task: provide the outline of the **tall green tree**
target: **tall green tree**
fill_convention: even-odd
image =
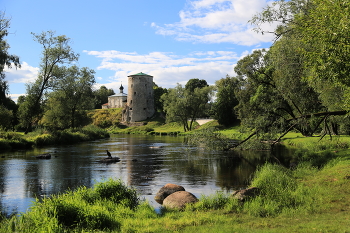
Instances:
[[[206,106],[212,95],[213,91],[213,87],[208,86],[208,87],[199,88],[195,88],[194,91],[184,89],[180,83],[174,88],[168,89],[168,93],[162,95],[161,99],[163,103],[165,113],[167,122],[180,122],[183,126],[185,132],[192,130],[193,124],[197,117],[201,116],[206,110]]]
[[[334,90],[342,90],[344,99],[344,104],[343,108],[350,109],[350,37],[349,39],[350,30],[349,26],[350,22],[350,2],[341,0],[324,1],[318,0],[312,0],[308,12],[303,14],[297,14],[295,18],[295,23],[292,25],[298,33],[301,41],[304,44],[302,52],[306,59],[305,66],[309,68],[310,72],[308,76],[309,83],[320,93],[330,93],[329,87],[333,87]],[[326,101],[331,95],[321,95],[323,101]]]
[[[79,119],[82,119],[86,113],[84,110],[88,110],[94,108],[93,99],[92,87],[95,82],[94,71],[85,67],[80,69],[76,66],[72,66],[68,68],[64,67],[60,67],[62,76],[54,84],[55,91],[51,92],[47,101],[45,113],[42,122],[47,127],[57,129],[74,128],[81,125],[79,125]]]
[[[8,97],[8,90],[9,90],[7,81],[5,79],[4,67],[12,68],[13,66],[16,68],[20,68],[20,66],[19,57],[15,55],[11,54],[9,54],[8,50],[10,47],[5,38],[9,34],[8,30],[10,27],[10,19],[6,17],[5,13],[1,11],[0,12],[0,105],[2,105],[11,110],[16,110],[12,107],[14,102]]]
[[[168,93],[168,90],[165,88],[159,87],[157,84],[153,83],[154,98],[154,102],[155,110],[159,112],[164,112],[162,100],[161,102],[161,96],[164,94]]]
[[[108,102],[108,96],[114,95],[115,93],[113,89],[112,88],[108,89],[103,84],[100,88],[94,91],[93,90],[93,94],[95,98],[95,109],[99,109],[102,108],[102,105]]]
[[[35,41],[42,45],[43,49],[39,73],[36,81],[28,86],[27,91],[27,96],[26,101],[30,101],[27,103],[21,104],[19,108],[22,124],[26,126],[26,132],[27,134],[41,111],[41,105],[43,102],[44,93],[51,88],[53,83],[62,76],[60,66],[66,65],[78,60],[79,55],[73,51],[70,45],[70,39],[64,35],[58,36],[57,37],[53,31],[47,31],[40,34],[32,33]]]
[[[253,17],[251,22],[256,25],[256,30],[260,32],[264,32],[262,25],[267,22],[279,25],[272,31],[276,36],[276,42],[271,48],[275,63],[275,68],[279,70],[280,84],[284,83],[288,90],[293,90],[289,87],[296,81],[302,83],[301,89],[294,90],[294,95],[289,91],[289,103],[293,105],[292,100],[294,98],[302,108],[308,106],[309,112],[316,111],[311,115],[328,116],[345,115],[350,106],[350,82],[348,81],[349,61],[349,51],[350,41],[347,35],[349,34],[349,2],[338,0],[334,1],[308,0],[293,0],[287,1],[281,0],[273,2],[272,6],[266,8],[260,13]],[[300,102],[295,99],[296,95],[302,96],[305,101],[309,97],[309,101]],[[316,92],[318,96],[317,104],[314,97]],[[336,117],[324,117],[329,121]],[[316,112],[321,111],[319,110],[326,111],[322,114]],[[309,92],[305,92],[305,88],[309,90]],[[301,108],[299,113],[304,112]],[[283,79],[288,76],[288,80]],[[302,76],[302,80],[298,78]],[[318,107],[322,104],[322,108]]]
[[[0,130],[8,130],[12,126],[13,114],[11,110],[9,110],[2,105],[0,105]]]
[[[195,78],[196,79],[191,79],[186,83],[185,88],[185,89],[191,91],[189,92],[193,92],[196,88],[201,88],[199,89],[206,87],[208,87],[209,86],[206,81],[207,80],[202,79],[202,80]]]
[[[236,93],[240,87],[240,80],[235,77],[229,77],[227,74],[226,78],[221,79],[216,82],[217,93],[216,94],[216,100],[214,104],[213,111],[215,119],[217,119],[219,124],[226,126],[234,125],[237,121],[237,115],[234,109],[238,104],[238,100],[236,96]]]
[[[242,121],[243,125],[254,128],[259,131],[265,133],[270,132],[280,133],[288,129],[292,126],[304,135],[308,136],[313,133],[312,123],[305,116],[319,111],[323,108],[318,99],[318,95],[311,89],[303,79],[303,68],[302,64],[298,64],[299,57],[293,53],[293,50],[287,50],[292,47],[291,42],[280,41],[268,51],[262,50],[257,50],[239,61],[234,69],[239,75],[243,76],[241,88],[237,93],[239,103],[236,108]],[[289,48],[282,49],[283,44]]]

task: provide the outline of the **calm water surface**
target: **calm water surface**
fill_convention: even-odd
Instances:
[[[151,203],[156,208],[160,207],[154,200],[154,196],[161,187],[168,183],[172,183],[180,185],[197,196],[213,194],[218,191],[230,192],[247,186],[250,176],[255,170],[257,165],[262,164],[270,156],[269,152],[229,152],[207,151],[198,148],[185,146],[183,137],[117,135],[110,138],[76,145],[48,147],[26,151],[20,151],[1,153],[0,164],[0,208],[5,212],[25,212],[35,198],[40,198],[54,194],[61,193],[69,189],[74,189],[82,185],[90,187],[97,182],[109,178],[120,179],[128,185],[137,189],[140,195]],[[115,156],[120,157],[121,161],[117,163],[107,164],[97,162],[98,159],[107,157],[106,148]],[[42,153],[51,153],[53,157],[49,160],[39,160],[34,157]]]

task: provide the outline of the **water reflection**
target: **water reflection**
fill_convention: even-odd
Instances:
[[[186,190],[191,192],[198,196],[202,194],[208,195],[221,190],[229,192],[235,189],[244,187],[248,184],[250,176],[255,170],[257,165],[261,164],[272,155],[267,152],[251,152],[247,151],[231,152],[206,151],[197,148],[184,145],[182,137],[116,135],[108,139],[68,146],[51,147],[26,151],[7,152],[1,154],[0,163],[0,178],[1,208],[7,212],[17,211],[24,212],[35,198],[40,198],[54,194],[61,193],[68,189],[74,189],[82,185],[90,187],[96,182],[110,177],[120,179],[128,185],[136,188],[141,195],[156,207],[158,204],[153,199],[156,192],[167,183],[174,183],[184,186]],[[121,161],[117,163],[107,164],[96,162],[100,159],[107,157],[106,148],[115,156],[120,157]],[[51,153],[53,157],[49,160],[37,160],[35,156],[42,153]]]

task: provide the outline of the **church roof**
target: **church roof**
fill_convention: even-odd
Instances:
[[[110,97],[120,97],[127,96],[127,94],[125,93],[117,93],[117,94],[109,96]]]

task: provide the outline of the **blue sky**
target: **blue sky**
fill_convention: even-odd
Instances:
[[[79,67],[88,67],[96,71],[96,88],[103,84],[117,92],[121,82],[126,85],[128,75],[143,72],[153,76],[157,85],[166,88],[175,87],[177,83],[184,84],[191,78],[205,79],[210,85],[227,75],[233,76],[235,63],[241,58],[256,49],[269,47],[273,39],[272,35],[261,35],[252,31],[253,26],[248,23],[252,16],[260,11],[272,1],[259,0],[105,0],[1,0],[0,10],[5,12],[6,16],[11,19],[11,26],[7,40],[11,47],[8,52],[19,56],[22,65],[21,69],[6,69],[6,79],[9,83],[11,99],[16,100],[18,96],[25,93],[25,84],[35,80],[40,62],[42,47],[34,41],[31,32],[38,33],[44,31],[53,30],[58,35],[65,35],[72,40],[72,47],[74,51],[80,54]],[[272,26],[266,25],[267,30]]]

